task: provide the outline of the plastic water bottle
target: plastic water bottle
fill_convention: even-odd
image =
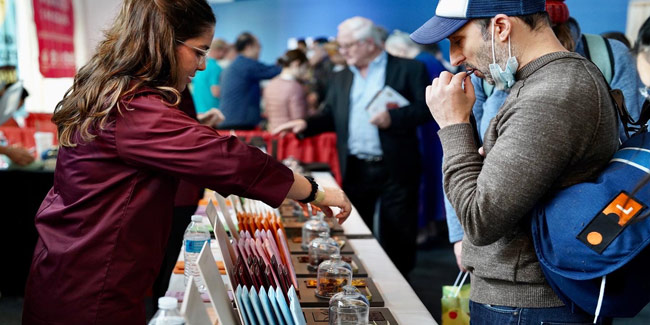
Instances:
[[[202,293],[207,291],[203,280],[199,272],[196,262],[203,246],[206,241],[209,248],[210,238],[209,230],[205,228],[202,222],[203,216],[193,215],[192,217],[192,221],[187,228],[184,235],[184,258],[185,264],[184,268],[185,284],[187,286],[190,276],[193,276],[198,289]]]
[[[177,308],[178,302],[176,298],[170,297],[162,297],[158,299],[158,307],[159,309],[147,325],[185,325],[185,320],[181,315]]]

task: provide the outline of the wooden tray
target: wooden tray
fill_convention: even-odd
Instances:
[[[369,320],[369,324],[374,325],[395,325],[399,324],[388,308],[382,307],[371,307],[370,310]],[[305,316],[306,321],[308,325],[315,325],[328,324],[329,320],[328,308],[303,308],[303,313]]]
[[[302,308],[311,307],[329,307],[329,299],[320,298],[316,296],[316,288],[314,287],[308,286],[308,281],[311,280],[315,282],[317,278],[299,278],[298,283],[300,290],[300,304]],[[384,301],[372,279],[368,277],[369,278],[354,278],[353,280],[361,279],[366,281],[366,286],[362,287],[358,286],[357,288],[364,294],[370,293],[373,296],[369,300],[371,307],[384,307]]]
[[[305,277],[317,277],[317,271],[315,270],[313,271],[309,269],[309,258],[307,254],[292,254],[291,257],[292,263],[296,272],[296,276],[300,278]],[[356,255],[346,255],[342,258],[347,259],[351,259],[350,263],[353,269],[353,276],[358,277],[367,277],[368,274],[363,264],[357,257]]]
[[[302,235],[302,228],[305,222],[306,221],[301,221],[297,218],[283,218],[283,225],[287,233],[287,236],[293,237]],[[330,228],[330,233],[335,235],[338,234],[343,234],[344,231],[341,225],[331,220],[327,221],[330,218],[326,219]]]
[[[309,252],[301,247],[302,236],[295,236],[293,237],[289,237],[288,242],[288,248],[291,254],[305,254]],[[347,237],[343,235],[335,235],[331,237],[338,241],[344,241],[344,244],[342,248],[340,253],[343,255],[348,254],[353,254],[355,253],[351,246]]]

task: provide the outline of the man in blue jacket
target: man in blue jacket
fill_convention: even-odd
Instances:
[[[221,91],[221,110],[226,119],[218,127],[222,129],[253,129],[261,122],[260,103],[261,92],[259,84],[261,80],[273,78],[281,72],[281,67],[273,65],[266,65],[257,61],[262,47],[256,37],[246,31],[237,37],[235,45],[238,55],[229,67],[223,73]]]

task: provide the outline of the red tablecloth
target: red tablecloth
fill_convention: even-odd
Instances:
[[[0,127],[0,131],[2,131],[10,144],[18,144],[27,148],[31,148],[35,147],[34,132],[50,132],[54,134],[54,145],[58,144],[57,129],[54,123],[51,122],[52,114],[44,113],[30,113],[25,120],[25,128],[19,128],[14,120],[12,118],[1,126]]]
[[[268,153],[274,156],[276,159],[281,160],[292,156],[301,162],[310,163],[314,162],[327,163],[340,186],[342,181],[336,146],[336,137],[335,133],[325,133],[312,137],[300,140],[292,134],[280,135],[272,136],[269,132],[253,130],[255,131],[236,131],[233,133],[249,144],[253,138],[257,137],[264,141],[266,145]],[[26,120],[26,128],[21,128],[7,123],[0,127],[0,131],[4,133],[10,144],[20,144],[27,148],[31,148],[35,146],[34,133],[38,131],[43,132],[51,132],[55,134],[55,144],[58,144],[57,133],[56,127],[51,121],[51,114],[43,113],[30,113]],[[229,131],[220,130],[220,134],[227,134]]]
[[[249,144],[254,137],[260,137],[266,145],[267,152],[272,155],[278,160],[282,160],[289,157],[293,157],[302,162],[308,163],[315,162],[327,163],[340,186],[342,184],[342,180],[336,146],[336,134],[332,132],[325,133],[300,140],[296,138],[294,134],[289,133],[285,135],[272,135],[265,131],[258,131],[236,131],[233,133]],[[222,134],[227,131],[220,130]]]

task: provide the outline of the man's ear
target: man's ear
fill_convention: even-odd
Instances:
[[[495,30],[495,41],[506,42],[512,30],[513,24],[513,17],[510,17],[504,14],[498,14],[493,18],[493,22]]]

